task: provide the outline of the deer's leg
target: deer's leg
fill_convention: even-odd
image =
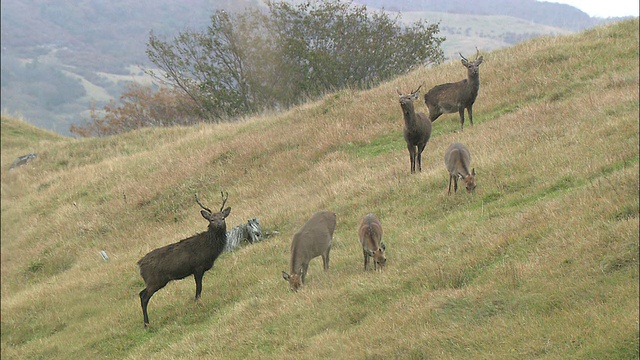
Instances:
[[[411,144],[408,144],[407,147],[410,155],[411,169],[411,173],[415,173],[415,169],[416,151],[415,146]]]
[[[149,321],[147,310],[147,306],[151,296],[149,295],[148,294],[147,288],[144,288],[139,294],[141,302],[142,312],[143,310],[144,325],[145,329],[148,325]]]
[[[330,251],[330,247],[329,247],[326,252],[322,255],[323,263],[324,270],[327,271],[329,268],[329,262],[330,258],[329,255]]]
[[[459,110],[459,114],[461,122],[461,131],[463,130],[464,120],[465,122],[464,114],[464,110],[466,109],[462,108]]]
[[[426,146],[426,144],[427,143],[418,145],[417,160],[418,171],[421,172],[421,155],[424,150]]]
[[[468,113],[471,126],[473,126],[472,113],[472,106],[473,105],[469,106],[467,110],[468,110]]]
[[[427,106],[429,111],[429,118],[432,123],[440,116],[442,115],[442,112],[435,109],[430,108],[432,107]]]
[[[148,304],[150,299],[153,295],[156,292],[166,285],[166,283],[160,286],[152,287],[148,286],[139,293],[139,295],[141,302],[142,311],[143,311],[144,325],[145,329],[149,323],[149,319],[147,309]]]
[[[309,263],[303,263],[301,269],[302,270],[301,281],[303,283],[305,282],[306,274],[308,269]]]
[[[363,247],[364,264],[364,270],[366,271],[368,267],[368,257],[367,253],[364,249]]]
[[[195,300],[197,301],[200,297],[202,289],[202,281],[204,273],[203,271],[196,271],[195,273],[194,271],[194,276],[196,284],[196,291]]]
[[[454,176],[450,175],[448,189],[448,191],[447,195],[450,195],[451,191],[451,186],[453,177]]]

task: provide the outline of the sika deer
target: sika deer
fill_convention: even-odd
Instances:
[[[326,211],[322,211],[314,214],[302,227],[294,236],[291,247],[290,270],[291,274],[282,271],[283,278],[289,282],[290,289],[295,292],[301,287],[304,282],[310,261],[315,257],[322,256],[324,271],[329,270],[329,255],[332,243],[332,239],[336,224],[336,213]]]
[[[364,216],[359,225],[358,231],[359,239],[363,249],[364,261],[364,270],[368,270],[369,257],[373,258],[374,270],[376,270],[378,265],[382,269],[386,263],[386,259],[385,252],[386,248],[382,241],[382,235],[383,233],[381,224],[379,218],[375,215],[370,213]]]
[[[483,56],[478,57],[479,53],[476,47],[477,52],[475,61],[470,62],[460,54],[462,63],[467,69],[467,79],[454,83],[448,83],[435,86],[425,94],[424,99],[426,105],[429,110],[429,119],[433,122],[444,113],[451,113],[458,112],[461,120],[461,131],[463,130],[464,120],[464,110],[467,109],[471,125],[473,125],[472,114],[472,107],[476,99],[480,85],[479,80],[479,67],[483,60]]]
[[[468,169],[471,161],[469,149],[464,145],[457,142],[453,142],[446,151],[444,158],[444,161],[450,175],[449,180],[448,196],[451,192],[451,181],[454,180],[454,192],[457,192],[457,183],[458,179],[464,179],[467,192],[474,192],[476,187],[475,178],[475,169],[472,169],[471,174]]]
[[[410,156],[411,168],[411,173],[415,173],[416,169],[416,162],[419,171],[421,172],[421,155],[431,135],[432,126],[430,121],[424,113],[415,113],[413,101],[418,99],[420,87],[414,91],[407,95],[403,95],[397,88],[396,90],[399,96],[399,101],[403,112],[404,124],[403,134],[405,139]]]
[[[226,242],[226,227],[225,218],[229,216],[231,208],[223,209],[229,195],[222,193],[223,202],[219,212],[215,213],[201,204],[196,193],[196,201],[202,208],[201,215],[209,222],[208,231],[192,236],[177,243],[172,244],[153,250],[137,262],[139,270],[146,286],[139,294],[143,313],[145,329],[149,323],[147,308],[148,303],[153,294],[164,287],[168,282],[194,275],[196,286],[195,300],[199,299],[202,288],[202,280],[204,273],[212,267],[215,261],[225,248]]]

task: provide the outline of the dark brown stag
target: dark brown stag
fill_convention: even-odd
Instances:
[[[226,224],[225,219],[230,215],[231,207],[224,208],[229,195],[222,193],[223,202],[219,212],[214,213],[201,204],[196,193],[196,201],[201,208],[201,215],[209,222],[208,231],[200,233],[176,243],[153,250],[137,262],[139,270],[146,286],[139,294],[144,318],[144,326],[147,327],[149,323],[147,308],[148,303],[153,294],[164,287],[169,281],[182,279],[193,274],[196,284],[195,300],[199,299],[202,289],[202,281],[204,273],[212,268],[215,261],[225,248],[226,242]]]
[[[453,113],[458,112],[460,117],[462,132],[465,119],[463,110],[467,109],[471,125],[473,125],[472,112],[472,108],[478,94],[480,84],[479,79],[479,67],[483,60],[483,56],[479,56],[478,48],[474,62],[470,62],[460,54],[462,63],[467,69],[467,78],[458,82],[438,85],[434,87],[425,94],[424,99],[426,105],[429,111],[429,119],[433,122],[444,113]]]

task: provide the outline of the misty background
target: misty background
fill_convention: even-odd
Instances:
[[[216,10],[223,9],[231,13],[241,12],[248,8],[266,7],[261,0],[238,0],[230,1],[194,0],[177,2],[165,0],[143,0],[135,2],[120,0],[105,2],[97,0],[78,1],[2,0],[1,5],[1,105],[3,114],[16,115],[37,126],[65,135],[70,135],[69,126],[86,122],[91,107],[100,108],[113,99],[118,99],[128,84],[135,82],[145,85],[151,85],[153,80],[142,71],[153,67],[145,52],[151,31],[157,36],[170,38],[185,30],[201,30],[210,24],[210,18]],[[441,44],[446,59],[457,59],[458,52],[472,56],[477,46],[482,52],[509,46],[534,37],[549,35],[554,36],[577,32],[618,18],[601,19],[591,17],[573,6],[529,0],[477,0],[471,4],[465,0],[409,0],[398,3],[392,0],[359,0],[352,3],[365,6],[373,12],[382,9],[394,15],[399,15],[399,21],[408,25],[420,19],[439,24],[440,35],[447,39]]]

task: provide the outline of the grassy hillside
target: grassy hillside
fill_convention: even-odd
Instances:
[[[484,55],[480,93],[474,108],[475,125],[460,133],[457,115],[444,115],[434,123],[434,132],[423,156],[423,172],[411,176],[395,87],[407,91],[463,78],[465,69],[457,62],[414,72],[366,92],[343,91],[285,113],[267,114],[235,124],[146,130],[103,139],[59,139],[19,125],[17,120],[2,118],[1,306],[2,358],[222,358],[383,358],[638,358],[639,123],[638,19],[569,36],[540,39]],[[221,187],[230,193],[228,228],[257,216],[265,229],[279,234],[230,254],[223,254],[204,278],[202,298],[195,304],[193,279],[172,282],[153,297],[149,305],[150,329],[144,331],[138,293],[144,286],[134,263],[149,251],[206,229],[192,195],[197,192],[208,207],[219,208]],[[339,214],[329,272],[323,273],[320,259],[312,260],[304,289],[293,295],[279,273],[287,269],[291,236],[313,212],[325,208]],[[468,145],[477,175],[477,193],[445,196],[448,176],[443,163],[444,150],[454,140]],[[383,272],[364,272],[356,225],[365,212],[375,212],[382,221],[389,265]],[[36,151],[38,159],[17,170],[7,171],[14,156]],[[107,263],[97,253],[103,249],[111,257]],[[17,141],[4,130],[13,127]]]

